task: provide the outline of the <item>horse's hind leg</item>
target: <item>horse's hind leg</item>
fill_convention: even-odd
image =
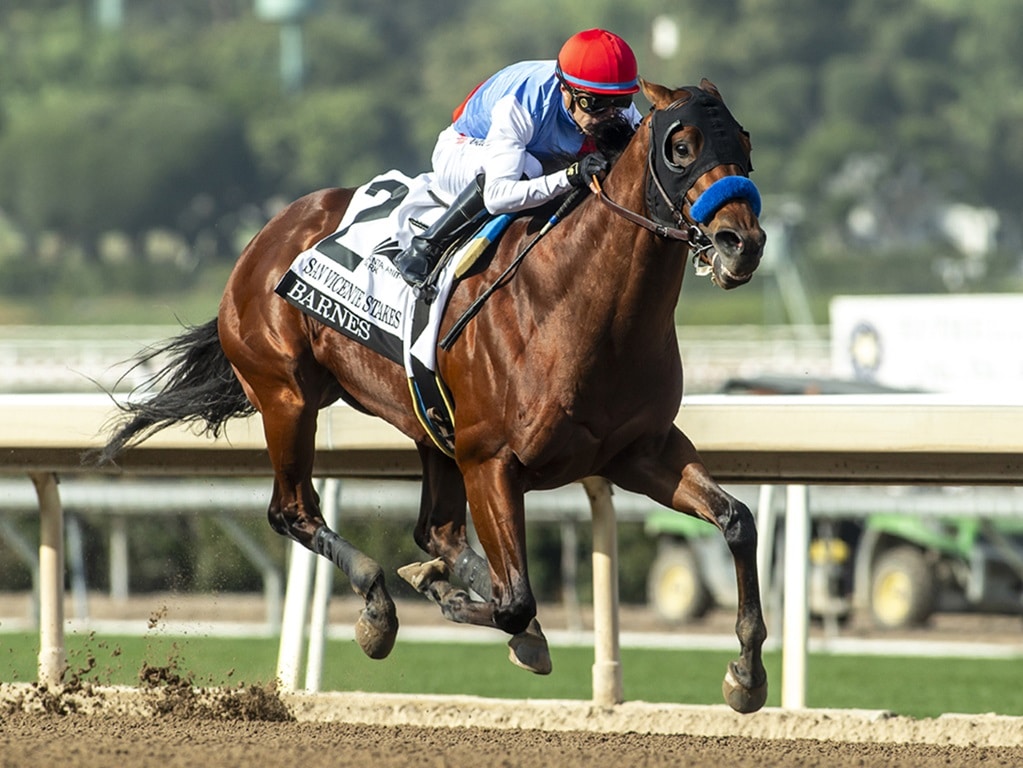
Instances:
[[[730,663],[722,687],[725,700],[736,712],[747,713],[757,711],[765,704],[767,693],[767,677],[762,658],[762,647],[766,637],[766,628],[762,613],[756,561],[757,534],[753,517],[747,506],[727,493],[711,478],[690,441],[674,428],[662,445],[639,448],[628,457],[621,457],[607,472],[607,477],[625,489],[643,493],[664,505],[709,521],[720,529],[733,557],[737,578],[738,600],[736,632],[741,648],[740,659]]]
[[[328,527],[321,516],[319,502],[312,484],[312,474],[318,401],[304,396],[296,385],[261,391],[256,400],[262,415],[268,450],[275,473],[273,494],[268,512],[268,520],[273,529],[334,562],[349,578],[353,591],[365,599],[365,606],[356,624],[356,639],[366,654],[374,659],[385,658],[392,649],[396,638],[398,623],[394,604],[386,588],[383,571],[378,564]],[[246,383],[247,390],[254,391],[250,384]]]
[[[326,557],[336,564],[348,577],[354,591],[366,601],[355,626],[355,638],[362,649],[370,658],[379,659],[387,657],[393,648],[397,636],[398,622],[395,606],[387,590],[382,568],[373,560],[336,533],[323,524],[317,530],[309,547],[313,551]]]

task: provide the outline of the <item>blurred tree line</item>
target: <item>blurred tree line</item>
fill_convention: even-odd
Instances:
[[[813,0],[690,0],[681,6],[662,0],[521,0],[512,4],[481,0],[442,4],[400,0],[321,0],[303,21],[304,77],[301,89],[283,89],[279,69],[280,27],[257,17],[253,0],[122,0],[119,24],[101,24],[101,0],[4,0],[0,16],[0,292],[17,296],[43,294],[69,282],[76,291],[122,289],[147,293],[187,284],[205,265],[231,263],[244,243],[281,203],[322,186],[356,185],[388,167],[416,173],[427,169],[434,138],[466,91],[494,70],[517,59],[553,57],[566,36],[598,24],[616,30],[634,44],[644,77],[673,86],[711,78],[754,138],[755,180],[765,195],[767,220],[784,218],[793,245],[820,282],[847,290],[923,290],[1002,286],[1019,272],[1019,215],[1023,202],[1023,4],[1013,0],[966,4],[953,0],[834,0],[823,6]],[[943,213],[952,205],[990,213],[1000,222],[995,241],[971,252],[956,243],[974,219],[949,220]],[[653,42],[655,22],[677,29],[677,45]]]
[[[263,574],[215,521],[213,515],[229,515],[228,511],[212,510],[210,515],[185,514],[161,516],[133,515],[127,529],[129,560],[129,590],[132,595],[156,592],[203,593],[259,592],[263,587]],[[397,568],[425,557],[414,543],[409,518],[352,515],[343,522],[342,534],[382,566],[392,596],[410,599],[425,599],[396,575]],[[564,523],[527,522],[527,551],[531,583],[537,598],[544,602],[564,601],[562,562]],[[656,553],[657,542],[645,534],[642,521],[628,520],[618,522],[620,568],[619,581],[620,598],[626,603],[645,603],[648,569]],[[67,510],[80,532],[82,574],[88,591],[110,592],[111,515]],[[236,516],[233,520],[264,552],[282,576],[287,575],[289,541],[271,530],[263,517]],[[0,590],[12,592],[30,591],[34,588],[31,569],[4,535],[0,537]],[[577,523],[577,571],[574,583],[583,604],[592,602],[592,529],[588,522]],[[37,515],[11,516],[10,525],[34,547],[38,540],[39,528]],[[349,594],[350,583],[340,570],[333,571],[335,594]],[[70,568],[66,577],[70,588],[72,580]],[[69,562],[76,560],[74,552],[69,554]]]

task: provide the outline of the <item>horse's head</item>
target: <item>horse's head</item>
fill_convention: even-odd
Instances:
[[[673,90],[641,80],[644,94],[653,105],[653,111],[646,121],[650,134],[649,163],[646,197],[649,216],[662,225],[696,227],[702,235],[694,245],[699,259],[711,270],[713,281],[722,288],[730,289],[749,282],[760,261],[766,238],[758,220],[761,204],[759,192],[748,177],[751,170],[749,135],[729,112],[715,86],[704,78],[699,85]]]

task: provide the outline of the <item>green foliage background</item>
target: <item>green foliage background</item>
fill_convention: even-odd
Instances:
[[[516,59],[553,57],[566,36],[591,25],[613,28],[634,43],[644,77],[673,86],[710,77],[754,138],[755,179],[765,196],[765,221],[779,220],[782,202],[798,203],[799,219],[791,222],[791,255],[815,293],[1018,289],[1023,163],[1023,5],[1013,0],[966,4],[951,0],[832,0],[693,0],[681,5],[660,0],[525,0],[512,4],[482,0],[436,5],[410,0],[320,0],[302,22],[305,74],[301,89],[284,90],[279,73],[280,28],[256,16],[253,0],[122,0],[122,24],[113,30],[99,24],[99,0],[7,0],[0,8],[0,298],[0,322],[69,321],[66,298],[72,294],[106,298],[151,293],[207,296],[212,312],[223,266],[281,203],[318,187],[359,184],[383,169],[427,170],[434,138],[466,91],[494,70]],[[935,222],[943,204],[962,203],[996,210],[1002,222],[997,252],[972,262],[956,250]],[[680,44],[672,55],[655,55],[651,32],[655,18],[677,23]],[[847,222],[854,209],[875,221],[869,237],[853,231]],[[749,290],[731,304],[756,317]],[[99,321],[124,319],[99,311]]]
[[[753,138],[755,179],[765,198],[764,222],[775,228],[786,221],[790,252],[811,297],[814,318],[824,323],[830,294],[1019,289],[1023,216],[1023,4],[1016,0],[902,0],[687,0],[537,0],[424,3],[419,0],[321,0],[301,23],[306,71],[301,89],[284,89],[279,72],[280,27],[256,17],[253,0],[122,0],[123,22],[114,30],[98,23],[99,0],[5,0],[0,6],[0,323],[203,322],[214,314],[227,272],[243,244],[284,202],[319,187],[360,184],[386,168],[416,173],[427,169],[434,140],[468,89],[503,65],[519,59],[552,58],[566,37],[592,25],[612,28],[633,42],[644,78],[672,86],[712,79]],[[211,560],[224,555],[172,543],[210,539],[197,521],[184,521],[172,537],[151,537],[139,522],[137,547],[160,541],[132,589],[215,587]],[[707,282],[688,280],[678,315],[682,323],[757,323],[779,318],[771,273],[763,267],[752,284],[725,297]],[[990,208],[1002,222],[996,250],[970,259],[955,249],[934,219],[949,202]],[[653,554],[641,533],[624,528],[621,546],[639,566],[623,570],[623,597],[642,600],[643,563]],[[537,584],[556,584],[557,532],[538,528],[530,537]],[[677,23],[680,44],[669,56],[655,54],[651,33],[656,18]],[[15,557],[4,555],[0,583],[16,587],[29,577]],[[256,575],[240,566],[220,589],[253,588]],[[869,237],[848,225],[854,211],[875,222]],[[102,551],[89,583],[105,582]]]

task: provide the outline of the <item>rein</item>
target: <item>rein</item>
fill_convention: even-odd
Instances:
[[[691,225],[685,229],[680,229],[657,223],[651,219],[643,216],[611,200],[603,190],[598,178],[594,176],[591,181],[590,188],[602,203],[620,216],[660,236],[689,243],[695,242],[704,235],[697,227]]]
[[[604,191],[598,178],[594,176],[591,181],[590,189],[606,207],[623,218],[662,237],[687,243],[692,251],[692,260],[698,276],[710,274],[713,263],[712,251],[713,245],[707,236],[695,225],[689,225],[685,230],[660,224],[629,209],[610,199]]]
[[[556,211],[548,220],[542,228],[486,290],[466,309],[439,343],[440,349],[449,350],[466,326],[479,312],[489,297],[502,286],[509,275],[515,271],[525,257],[539,241],[545,235],[581,200],[582,189],[573,189]]]

